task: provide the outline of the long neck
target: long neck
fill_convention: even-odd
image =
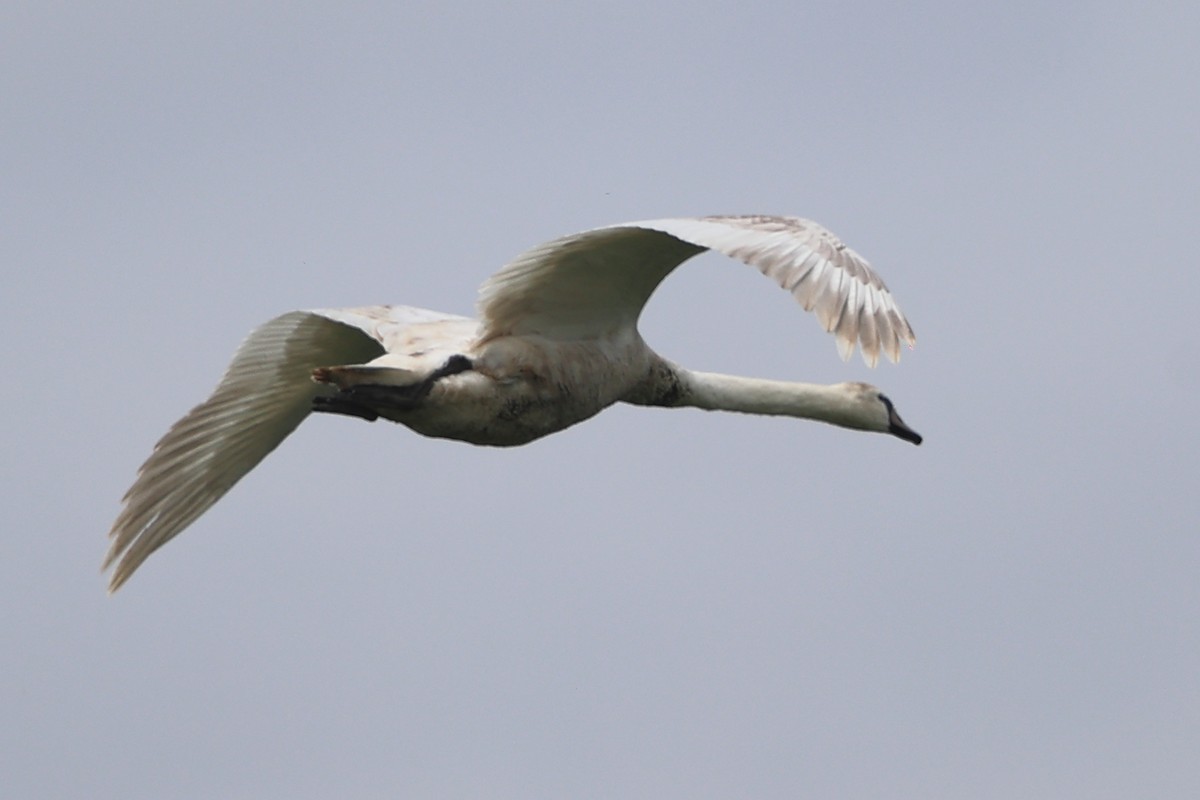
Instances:
[[[712,410],[723,410],[765,415],[776,415],[819,420],[849,427],[858,427],[853,423],[844,392],[837,386],[749,378],[713,373],[686,371],[682,377],[687,389],[679,399],[678,404]]]

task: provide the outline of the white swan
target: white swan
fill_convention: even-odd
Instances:
[[[113,525],[104,570],[114,565],[109,590],[117,590],[150,554],[188,526],[276,447],[311,411],[390,419],[425,435],[489,445],[520,445],[585,420],[614,403],[727,410],[815,419],[854,429],[886,432],[919,445],[922,437],[903,423],[889,399],[867,383],[843,383],[828,386],[754,379],[689,371],[659,356],[644,343],[637,329],[638,315],[657,285],[680,263],[710,248],[754,266],[789,291],[836,337],[840,354],[847,359],[858,344],[872,367],[881,351],[896,362],[901,343],[914,344],[914,334],[883,283],[863,259],[818,224],[795,217],[715,216],[625,223],[556,239],[522,254],[483,284],[478,305],[480,321],[408,307],[390,306],[289,312],[256,329],[241,345],[213,394],[183,417],[159,441],[123,500],[124,506]]]

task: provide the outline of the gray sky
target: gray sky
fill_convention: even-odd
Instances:
[[[174,798],[491,797],[1191,798],[1200,794],[1200,544],[1196,492],[1195,223],[1200,204],[1199,8],[1193,3],[612,3],[595,4],[348,5],[325,11],[256,4],[7,4],[0,13],[0,263],[7,366],[0,633],[0,775],[10,797]],[[423,439],[395,425],[316,417],[110,600],[98,567],[120,496],[164,429],[210,390],[240,339],[255,325],[286,309],[393,302],[469,314],[478,282],[523,248],[564,233],[643,217],[750,212],[799,214],[824,222],[876,265],[913,323],[920,342],[899,367],[840,362],[832,339],[753,269],[709,255],[681,268],[650,303],[642,332],[661,353],[694,368],[811,381],[869,380],[885,388],[925,446],[791,420],[622,407],[526,448],[499,451]]]

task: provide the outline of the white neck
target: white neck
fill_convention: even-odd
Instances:
[[[824,421],[846,427],[861,428],[866,426],[859,416],[857,406],[848,398],[844,385],[824,385],[749,378],[713,373],[686,371],[682,376],[688,390],[678,404],[710,410],[723,410],[754,414],[786,416]]]

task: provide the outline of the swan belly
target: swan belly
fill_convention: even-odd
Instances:
[[[458,440],[480,445],[501,446],[518,446],[556,432],[593,416],[612,403],[575,395],[566,385],[548,383],[535,377],[502,379],[498,380],[479,372],[467,372],[438,381],[420,405],[409,410],[381,410],[380,416],[403,425],[425,436]]]
[[[458,354],[434,371],[422,373],[403,368],[367,365],[320,368],[314,371],[314,380],[338,389],[335,394],[314,399],[314,410],[355,416],[371,421],[381,418],[396,422],[426,436],[458,440],[480,445],[509,446],[522,445],[591,417],[616,400],[593,385],[573,385],[528,372],[496,375],[481,371],[466,357]]]

